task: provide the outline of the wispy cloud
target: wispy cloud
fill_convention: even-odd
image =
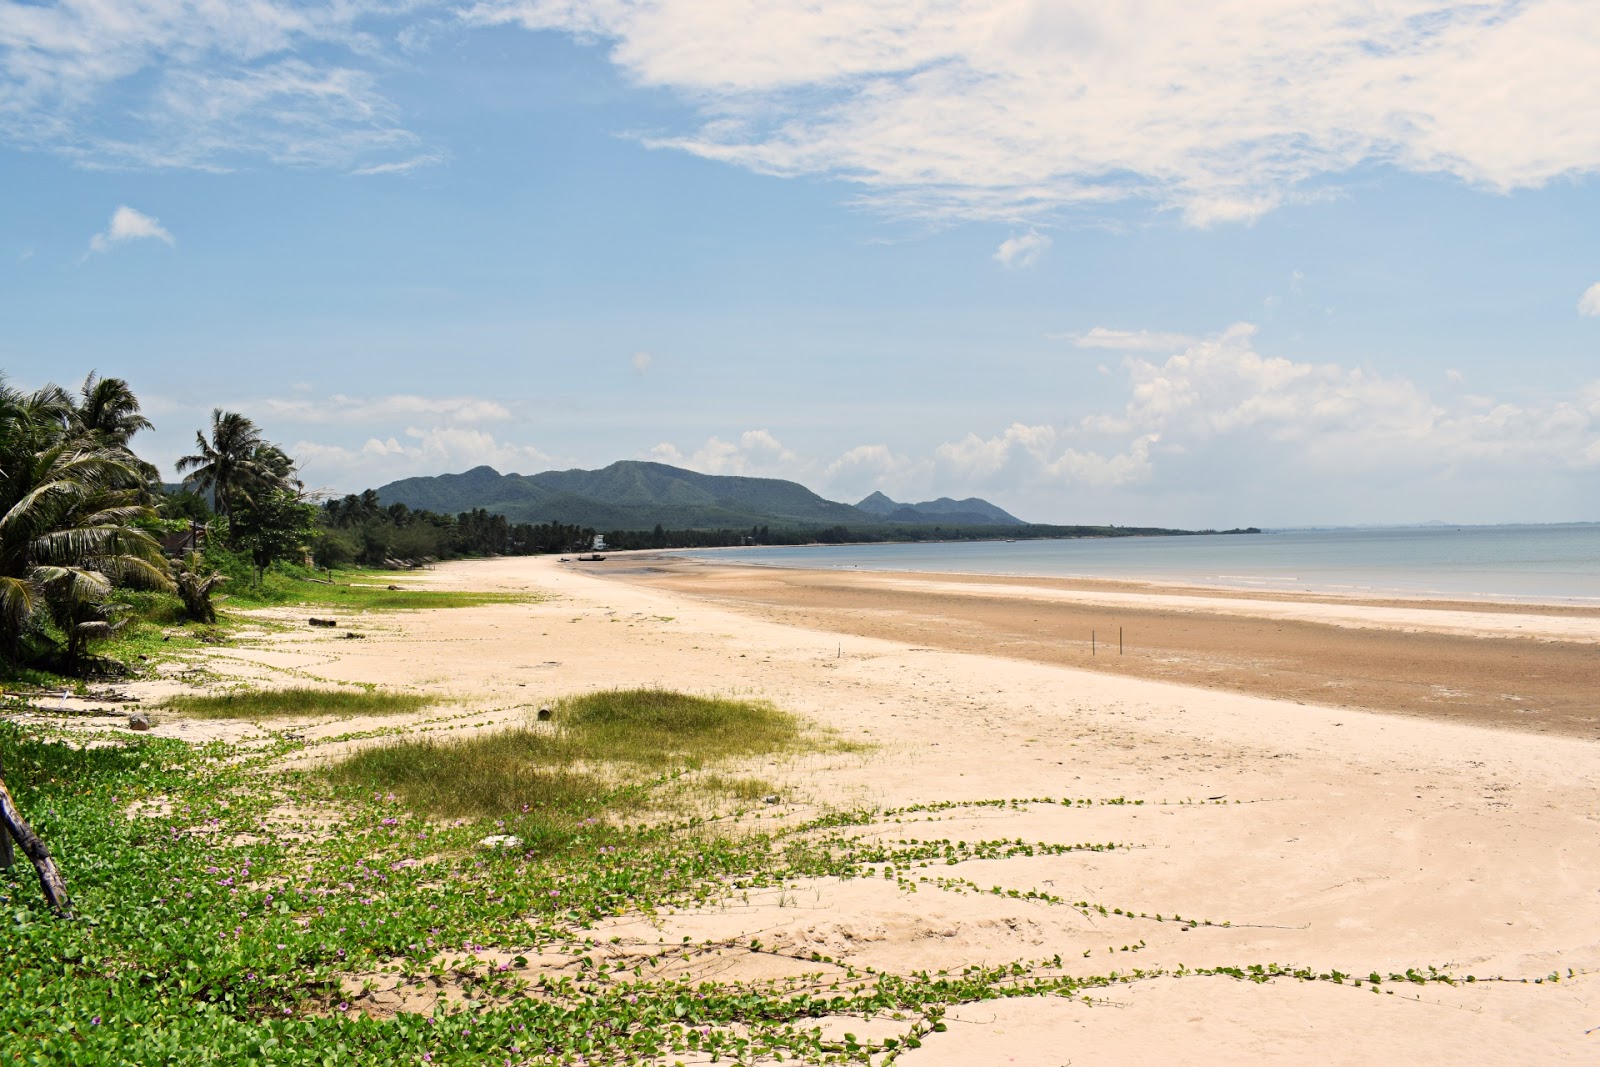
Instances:
[[[411,394],[396,394],[374,397],[357,397],[335,394],[326,398],[304,396],[267,398],[250,403],[250,409],[263,411],[274,420],[310,424],[354,424],[434,417],[456,425],[508,420],[512,413],[498,401],[472,397],[429,397]]]
[[[1522,188],[1600,169],[1600,125],[1576,120],[1600,94],[1591,0],[1405,0],[1358,6],[1299,0],[1264,5],[1246,0],[1198,7],[1180,0],[1141,3],[894,0],[871,4],[817,3],[812,0],[595,0],[481,0],[467,16],[478,23],[508,23],[608,42],[610,59],[638,85],[675,89],[701,112],[699,126],[647,140],[773,175],[831,175],[860,184],[866,198],[891,211],[922,216],[1014,220],[1039,217],[1064,206],[1138,198],[1202,226],[1253,220],[1287,200],[1325,195],[1325,183],[1367,163],[1442,175],[1494,190]]]
[[[1008,269],[1024,269],[1034,266],[1051,246],[1053,242],[1050,237],[1036,232],[1032,232],[1019,236],[1010,237],[1001,243],[992,257]]]
[[[1076,347],[1098,349],[1140,351],[1174,351],[1193,343],[1194,339],[1185,334],[1144,330],[1131,331],[1097,326],[1083,332],[1052,335],[1053,339],[1070,340]]]
[[[0,0],[0,136],[12,143],[62,152],[90,166],[171,166],[222,171],[252,161],[362,169],[416,166],[429,159],[378,86],[383,47],[371,30],[416,6],[384,0],[326,0],[305,4],[266,0],[242,4],[211,4],[180,0],[142,0],[136,4],[66,0],[50,5]]]
[[[154,218],[126,205],[121,205],[114,212],[107,229],[90,237],[87,254],[92,253],[105,253],[118,244],[134,240],[150,239],[157,240],[171,246],[175,244],[173,236]]]

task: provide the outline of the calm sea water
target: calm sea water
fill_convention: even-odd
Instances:
[[[1600,524],[1530,526],[1393,528],[1274,532],[1264,534],[1035,541],[741,548],[677,553],[688,556],[785,567],[950,572],[1006,575],[1148,579],[1239,588],[1299,590],[1364,595],[1439,596],[1600,603]]]

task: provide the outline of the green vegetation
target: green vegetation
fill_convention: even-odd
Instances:
[[[381,715],[416,711],[433,702],[424,695],[365,689],[322,689],[302,686],[270,690],[249,689],[217,694],[172,696],[164,702],[163,707],[188,715],[203,718],[253,720],[284,717]]]
[[[273,769],[299,745],[283,740],[255,749],[142,737],[86,749],[0,722],[0,755],[16,798],[61,860],[81,921],[61,923],[50,914],[26,863],[0,875],[0,908],[7,917],[7,963],[0,975],[0,1064],[211,1064],[310,1067],[333,1063],[585,1065],[687,1060],[881,1064],[938,1037],[956,1006],[1021,997],[1082,998],[1145,979],[1330,982],[1386,993],[1473,979],[1423,966],[1362,976],[1266,963],[1166,970],[1127,966],[1159,922],[1195,929],[1195,920],[1116,913],[1097,904],[960,878],[987,869],[980,861],[1093,853],[1098,864],[1116,864],[1126,845],[917,837],[906,812],[833,811],[805,821],[689,817],[629,825],[598,813],[539,840],[532,812],[450,823],[426,820],[399,795],[330,785],[324,775]],[[872,877],[902,893],[977,892],[1093,917],[1081,941],[1048,958],[1003,960],[941,972],[887,973],[808,950],[764,943],[759,934],[618,952],[596,923],[677,908],[799,902],[818,881]],[[729,961],[755,956],[789,962],[792,976],[743,982],[728,976]],[[370,987],[418,995],[415,1012],[376,1000]],[[525,848],[483,849],[477,841],[495,832],[525,837]],[[978,802],[1013,811],[1048,802],[1084,809],[1086,799]]]
[[[54,669],[76,671],[83,663],[89,642],[111,636],[121,624],[110,596],[116,587],[171,588],[157,541],[137,524],[155,517],[140,498],[144,468],[126,447],[129,437],[147,425],[124,382],[90,375],[77,397],[53,385],[25,395],[0,381],[0,654],[9,665],[41,660]]]
[[[796,718],[766,703],[700,697],[657,689],[604,691],[559,701],[549,726],[530,725],[454,740],[409,737],[365,749],[329,769],[332,781],[398,795],[413,809],[441,816],[500,816],[516,812],[533,813],[541,823],[557,827],[604,812],[637,810],[652,784],[640,771],[659,776],[753,756],[789,753],[820,742],[803,740]],[[702,793],[754,799],[772,791],[764,780],[707,775],[685,784]]]

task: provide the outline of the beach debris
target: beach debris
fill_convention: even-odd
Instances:
[[[393,584],[387,586],[387,591],[400,591],[400,587]]]
[[[128,726],[131,730],[142,732],[150,730],[152,725],[148,716],[142,713],[136,713],[129,716],[128,721]]]
[[[4,782],[4,768],[0,766],[0,845],[0,860],[6,868],[14,863],[13,841],[33,863],[45,900],[59,918],[71,919],[73,915],[70,902],[61,873],[44,842],[30,826],[17,807]]]
[[[365,634],[352,631],[347,631],[342,635],[344,639],[365,639],[366,635]]]
[[[303,741],[306,735],[304,733],[296,732],[286,732],[282,735],[286,740],[299,741]]]
[[[485,837],[478,842],[480,846],[493,849],[511,849],[522,848],[523,840],[518,836],[506,834],[498,834]]]
[[[315,627],[321,627],[330,628],[337,626],[336,620],[312,617],[308,619],[308,625]]]
[[[780,796],[777,794],[768,794],[762,797],[762,801],[767,804],[772,805],[778,804],[780,801]]]
[[[537,721],[550,721],[553,715],[551,707],[546,706],[542,706],[538,709],[537,716]]]

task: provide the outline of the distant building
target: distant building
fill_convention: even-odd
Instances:
[[[205,537],[205,525],[191,520],[188,530],[175,532],[164,535],[159,539],[163,554],[170,558],[180,558],[192,552],[199,552],[203,546]]]

